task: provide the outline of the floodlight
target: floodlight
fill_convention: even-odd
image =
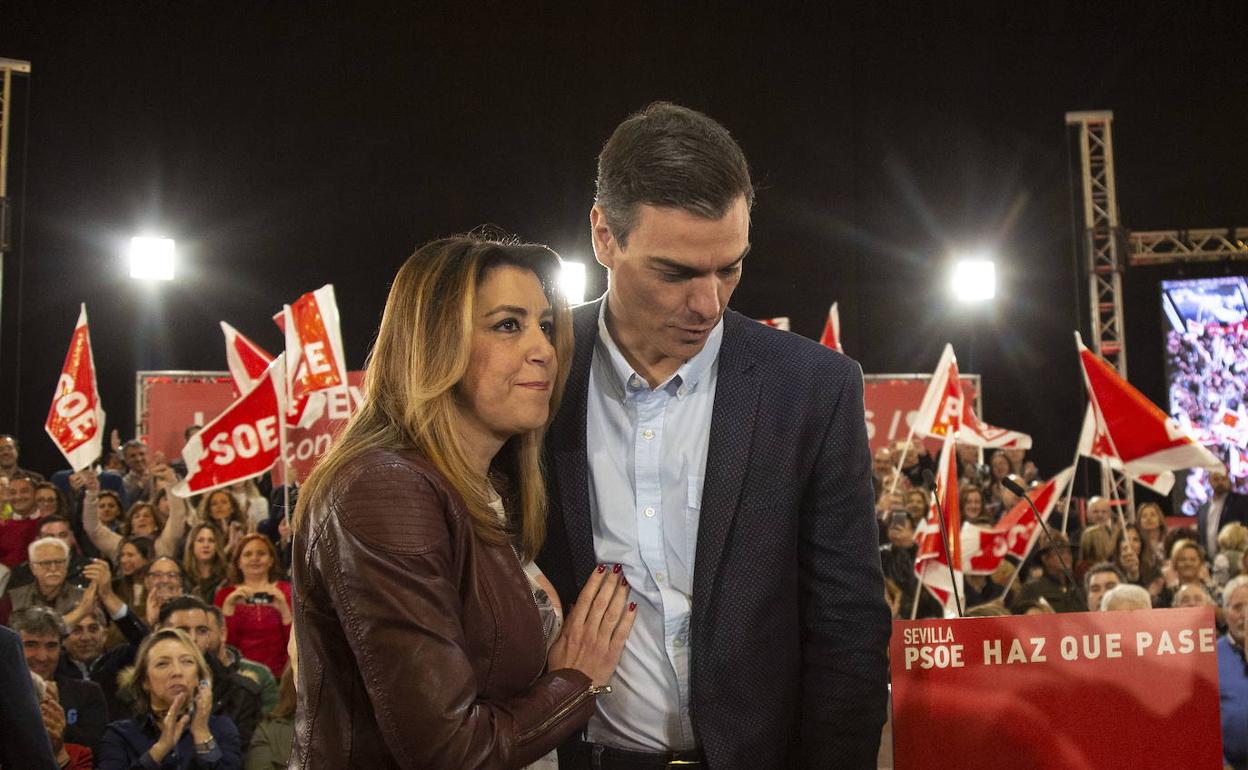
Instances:
[[[995,296],[995,263],[990,259],[977,257],[956,260],[952,276],[951,287],[953,295],[958,301],[969,303],[990,300]]]
[[[173,280],[174,274],[175,240],[155,237],[134,237],[130,239],[129,257],[131,278],[145,280]]]
[[[561,269],[559,277],[559,286],[566,300],[569,305],[577,305],[584,302],[586,286],[586,265],[580,262],[561,260]]]

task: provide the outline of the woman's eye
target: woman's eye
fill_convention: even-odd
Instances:
[[[554,330],[553,326],[553,322],[547,321],[541,322],[541,328],[543,332],[548,339],[553,339]]]
[[[507,318],[496,324],[494,328],[497,330],[510,332],[519,330],[519,324],[517,320],[513,318]]]

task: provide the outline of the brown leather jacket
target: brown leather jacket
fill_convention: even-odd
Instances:
[[[544,673],[546,650],[540,619],[526,578],[510,545],[488,545],[474,536],[462,499],[419,453],[375,451],[352,460],[333,481],[322,503],[308,510],[296,529],[293,572],[295,631],[299,653],[296,726],[290,768],[518,768],[537,760],[584,726],[595,708],[587,675],[568,669]]]

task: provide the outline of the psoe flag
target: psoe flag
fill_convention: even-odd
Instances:
[[[1015,448],[1026,449],[1031,447],[1031,437],[1027,434],[997,427],[980,421],[972,410],[961,386],[958,368],[952,345],[947,343],[924,396],[913,424],[914,435],[941,438],[953,435],[958,443],[967,444],[983,448]]]
[[[188,475],[171,490],[180,497],[187,497],[217,489],[269,471],[280,458],[282,425],[281,421],[285,403],[285,358],[283,354],[278,356],[251,388],[187,442],[182,453]]]
[[[1080,335],[1075,333],[1076,341],[1097,432],[1104,435],[1110,450],[1121,461],[1123,473],[1133,477],[1198,467],[1223,472],[1227,471],[1222,462],[1170,417],[1118,374],[1111,366],[1083,345]]]
[[[80,313],[54,394],[45,425],[48,434],[76,472],[85,468],[101,456],[105,416],[98,390],[97,379],[88,327],[87,313],[84,302],[80,307]]]
[[[759,322],[768,326],[786,331],[791,331],[790,324],[790,318],[786,316],[777,317],[762,319],[758,319]]]
[[[239,394],[246,392],[263,374],[273,360],[273,356],[226,322],[221,320],[220,324],[225,338],[228,367],[236,389]]]
[[[283,328],[285,334],[288,374],[291,381],[291,394],[294,399],[307,393],[347,386],[347,374],[337,306],[332,283],[304,295],[293,303],[283,307]]]

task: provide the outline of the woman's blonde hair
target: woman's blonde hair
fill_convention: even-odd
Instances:
[[[1093,525],[1084,530],[1081,535],[1079,547],[1081,560],[1097,563],[1111,560],[1114,548],[1114,542],[1109,528],[1102,525]]]
[[[189,650],[196,662],[198,669],[196,680],[188,684],[193,695],[195,685],[201,680],[208,680],[211,686],[212,672],[202,654],[194,642],[181,630],[174,628],[165,628],[152,633],[143,640],[137,651],[134,665],[124,669],[118,674],[117,683],[120,690],[129,696],[135,707],[133,712],[137,715],[151,712],[150,694],[146,688],[148,661],[152,648],[159,642],[171,639],[179,641]]]
[[[511,437],[494,458],[488,480],[473,467],[461,439],[458,387],[469,366],[477,289],[489,271],[509,265],[535,273],[553,310],[553,341],[558,368],[552,390],[550,415],[553,419],[561,397],[571,360],[572,335],[567,305],[557,287],[560,258],[546,246],[488,239],[470,235],[441,239],[422,246],[401,266],[393,282],[366,369],[364,397],[358,410],[304,484],[296,508],[296,521],[301,521],[307,509],[324,501],[333,480],[348,462],[371,449],[417,449],[449,482],[464,499],[475,533],[486,542],[504,542],[507,532],[490,506],[490,480],[496,480],[509,512],[519,516],[519,549],[530,560],[537,555],[545,536],[546,491],[542,471],[541,442],[546,426]]]

